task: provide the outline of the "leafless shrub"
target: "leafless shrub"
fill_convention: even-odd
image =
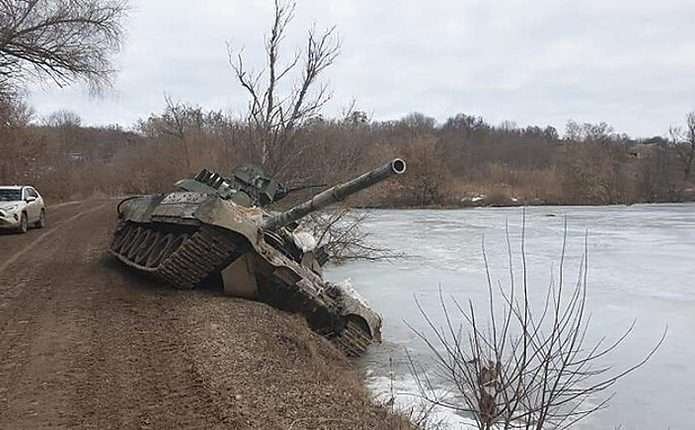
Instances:
[[[396,259],[405,257],[405,255],[386,248],[379,247],[370,242],[368,233],[363,230],[362,226],[368,215],[364,212],[358,212],[346,207],[341,207],[311,214],[302,221],[302,227],[313,234],[317,241],[317,247],[322,247],[330,260],[336,263],[341,263],[351,260],[366,260],[371,261]]]
[[[389,390],[385,399],[377,396],[376,401],[384,407],[388,408],[392,415],[399,415],[405,417],[417,430],[445,430],[448,423],[445,420],[436,418],[434,414],[437,405],[422,399],[415,403],[404,406],[397,403],[398,394],[395,390],[394,386],[395,374],[393,370],[393,362],[391,358],[389,360],[389,377],[390,381]]]
[[[690,112],[687,116],[685,131],[679,127],[670,127],[669,132],[672,147],[674,148],[681,166],[684,181],[689,181],[691,177],[693,166],[695,163],[695,112]]]
[[[43,125],[47,127],[62,128],[71,128],[78,129],[82,124],[82,120],[78,113],[65,109],[61,109],[50,114],[42,120]]]
[[[481,312],[470,300],[464,304],[454,299],[449,305],[440,291],[440,303],[445,325],[441,327],[417,304],[429,330],[413,330],[433,354],[439,374],[453,391],[452,395],[439,395],[430,377],[411,359],[411,366],[419,386],[421,396],[432,403],[474,417],[478,428],[488,430],[493,428],[554,429],[568,428],[607,405],[612,395],[607,392],[618,380],[639,368],[649,360],[665,339],[666,331],[651,350],[637,363],[619,370],[605,363],[605,359],[628,339],[634,328],[634,322],[617,340],[609,341],[604,337],[595,343],[587,342],[590,318],[586,302],[588,258],[586,240],[577,278],[573,285],[566,279],[565,268],[567,231],[566,224],[556,279],[551,279],[542,308],[534,308],[531,304],[527,274],[524,225],[522,229],[520,274],[515,272],[508,228],[507,237],[509,284],[507,289],[493,282],[484,246],[483,251],[488,292],[487,310]],[[520,275],[522,285],[516,285],[515,278]]]
[[[436,406],[426,401],[422,401],[415,404],[403,405],[396,404],[395,397],[391,397],[385,400],[376,397],[375,402],[388,410],[392,416],[398,416],[403,418],[403,422],[397,422],[387,429],[392,430],[447,430],[449,424],[445,419],[436,417],[434,413]]]

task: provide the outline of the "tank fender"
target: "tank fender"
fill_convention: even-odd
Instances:
[[[382,323],[381,318],[375,313],[364,312],[364,308],[354,308],[350,310],[344,309],[341,315],[344,319],[352,319],[358,321],[367,330],[373,341],[381,343],[382,339],[381,329]]]
[[[333,284],[340,292],[338,300],[341,310],[341,316],[346,319],[350,317],[357,318],[363,322],[372,337],[374,341],[381,342],[381,336],[382,318],[375,312],[369,312],[369,308],[364,299],[350,286],[348,282],[338,284]]]
[[[381,333],[379,329],[375,329],[376,326],[370,325],[365,315],[353,314],[349,314],[347,315],[343,315],[344,321],[352,321],[356,323],[370,336],[373,341],[378,342],[382,341],[381,337]]]
[[[120,218],[135,222],[144,223],[150,222],[152,213],[162,201],[165,195],[149,195],[147,196],[141,196],[129,197],[119,202],[117,208],[118,214]]]

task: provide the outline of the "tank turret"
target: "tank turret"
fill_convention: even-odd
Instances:
[[[274,179],[263,169],[257,165],[245,164],[234,169],[230,177],[226,177],[216,172],[204,168],[192,179],[182,179],[175,184],[176,188],[186,191],[218,195],[220,198],[232,200],[236,203],[246,207],[255,206],[263,207],[283,199],[290,191],[284,185]]]

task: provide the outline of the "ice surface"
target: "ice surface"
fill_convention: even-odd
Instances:
[[[669,330],[666,342],[648,364],[614,386],[615,395],[609,407],[584,423],[580,428],[614,428],[621,425],[626,429],[691,429],[695,414],[695,288],[695,203],[598,207],[531,207],[526,209],[526,250],[531,290],[541,295],[546,291],[552,269],[557,270],[566,218],[568,226],[566,277],[576,279],[579,262],[584,249],[584,235],[588,231],[589,281],[588,306],[591,317],[591,342],[603,336],[614,340],[636,319],[637,325],[631,338],[605,362],[625,366],[638,362],[655,343],[667,325]],[[504,225],[508,222],[516,269],[521,263],[519,258],[522,208],[479,208],[463,210],[372,210],[365,226],[372,239],[411,257],[394,262],[353,262],[326,270],[329,279],[351,278],[354,286],[384,318],[384,344],[372,348],[361,364],[370,372],[373,389],[379,390],[390,371],[389,359],[393,360],[394,379],[402,392],[415,391],[404,351],[407,347],[415,361],[432,363],[432,355],[407,326],[405,322],[419,329],[426,329],[415,303],[415,296],[429,316],[440,317],[439,288],[446,295],[483,304],[487,293],[482,259],[483,239],[494,279],[505,283],[508,272]]]

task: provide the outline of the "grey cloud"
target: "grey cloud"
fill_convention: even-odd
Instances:
[[[464,1],[335,1],[305,0],[298,3],[297,16],[285,43],[289,51],[301,47],[305,31],[313,22],[320,26],[337,25],[343,44],[342,55],[326,76],[336,95],[327,113],[332,115],[353,98],[377,119],[391,119],[416,110],[443,119],[458,112],[479,114],[493,122],[509,119],[521,124],[550,124],[562,129],[567,119],[610,122],[617,130],[643,136],[665,133],[669,125],[681,122],[686,112],[695,108],[695,28],[689,22],[695,14],[695,2],[674,0],[654,1]],[[138,2],[127,26],[130,32],[118,61],[120,70],[114,89],[100,99],[93,99],[81,88],[33,90],[32,101],[41,115],[62,107],[78,111],[87,123],[99,124],[119,122],[129,126],[137,119],[162,110],[164,94],[204,106],[241,112],[245,106],[245,97],[234,81],[227,62],[225,42],[240,50],[243,46],[251,61],[260,66],[263,38],[272,10],[272,1],[201,1],[194,5],[181,1],[150,0]]]

